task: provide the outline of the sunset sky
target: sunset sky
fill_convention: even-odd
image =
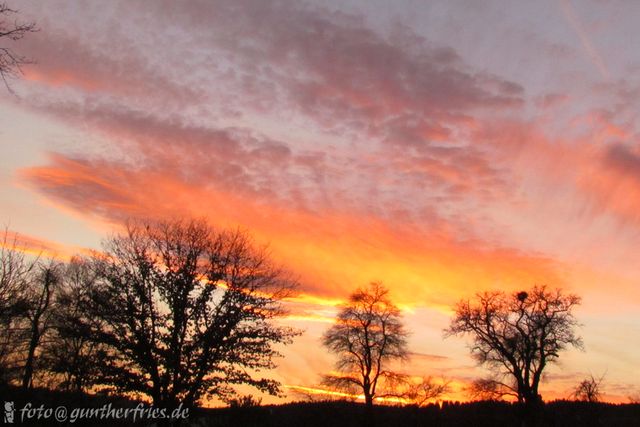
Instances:
[[[545,399],[567,397],[578,382],[590,374],[604,375],[605,399],[620,402],[640,393],[640,50],[640,2],[620,0],[463,1],[375,0],[293,1],[11,1],[7,2],[23,19],[36,21],[40,31],[10,45],[35,63],[24,68],[24,77],[9,81],[15,95],[0,86],[0,223],[21,236],[27,247],[60,257],[94,248],[126,218],[141,216],[206,216],[215,227],[244,227],[301,281],[300,296],[287,304],[292,312],[287,322],[307,331],[285,353],[274,375],[288,386],[314,387],[335,359],[320,347],[320,335],[327,329],[339,303],[355,289],[372,281],[382,281],[403,311],[414,356],[401,370],[453,380],[455,398],[465,399],[461,387],[486,372],[470,358],[467,338],[442,338],[456,302],[486,289],[518,290],[542,283],[578,294],[584,299],[576,312],[586,351],[567,350],[549,370],[541,392]]]

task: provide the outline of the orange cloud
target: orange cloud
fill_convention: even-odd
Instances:
[[[67,261],[79,253],[84,251],[83,249],[69,246],[20,233],[7,230],[4,232],[0,232],[0,246],[8,249],[15,250],[37,257]]]
[[[393,289],[394,295],[400,303],[411,305],[430,304],[447,306],[454,299],[480,289],[499,287],[515,288],[527,284],[543,282],[560,283],[562,279],[551,260],[508,248],[493,247],[478,241],[459,242],[442,230],[426,230],[387,222],[377,218],[333,212],[310,212],[276,204],[269,204],[218,189],[195,186],[171,176],[150,171],[130,170],[120,165],[105,162],[85,163],[58,156],[53,158],[54,166],[28,169],[22,172],[22,177],[48,196],[77,210],[102,216],[111,220],[133,216],[178,215],[206,216],[218,227],[244,227],[250,229],[258,242],[268,242],[275,258],[299,275],[307,294],[335,298],[328,304],[333,305],[357,287],[374,280],[381,280]]]

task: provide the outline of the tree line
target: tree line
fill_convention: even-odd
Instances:
[[[271,395],[283,394],[278,382],[260,374],[275,367],[279,344],[289,344],[301,331],[274,321],[284,315],[283,299],[290,296],[298,283],[270,259],[266,250],[254,244],[247,232],[214,230],[203,220],[141,221],[129,221],[122,232],[105,240],[101,251],[75,257],[65,263],[26,256],[6,231],[0,250],[0,381],[28,389],[36,386],[81,392],[103,392],[144,396],[160,406],[195,406],[214,396],[226,402],[238,402],[237,385],[244,384]],[[494,375],[476,381],[470,390],[474,397],[495,399],[510,396],[531,409],[541,404],[539,388],[544,370],[569,346],[582,348],[582,341],[574,332],[578,324],[572,311],[580,302],[579,297],[538,285],[529,290],[515,293],[486,292],[458,302],[445,336],[470,336],[472,355],[480,364],[488,366]],[[413,377],[391,369],[395,362],[409,359],[408,332],[403,323],[401,313],[382,284],[376,283],[357,289],[341,307],[333,325],[324,333],[321,343],[337,357],[335,371],[322,377],[322,384],[329,389],[363,396],[367,407],[384,398],[421,405],[448,392],[448,382],[425,377],[418,381]],[[599,397],[599,383],[593,378],[580,384],[584,396]]]

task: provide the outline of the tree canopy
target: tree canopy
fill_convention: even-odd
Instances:
[[[406,359],[408,355],[407,340],[408,334],[401,321],[400,311],[389,298],[387,289],[379,283],[372,283],[368,287],[360,288],[354,292],[338,314],[336,322],[323,336],[323,344],[339,357],[336,365],[337,373],[325,376],[323,382],[329,386],[348,391],[357,390],[364,394],[366,404],[371,406],[378,392],[380,383],[384,381],[391,382],[401,377],[389,369],[389,361]]]
[[[459,302],[455,309],[455,314],[446,333],[450,335],[470,335],[472,339],[471,352],[480,364],[485,364],[494,370],[495,377],[478,381],[475,385],[475,392],[482,397],[499,397],[510,395],[527,404],[539,403],[538,389],[545,367],[559,358],[559,353],[568,346],[582,348],[582,342],[575,332],[575,328],[578,324],[572,313],[574,307],[580,303],[580,298],[575,295],[566,295],[559,289],[551,291],[544,286],[535,286],[532,290],[508,294],[504,292],[487,292],[478,294],[475,301],[465,300]]]
[[[265,251],[254,247],[246,234],[241,232],[219,232],[210,228],[204,221],[184,221],[152,222],[130,222],[124,233],[111,238],[105,243],[103,252],[95,255],[90,261],[95,273],[91,278],[91,288],[73,318],[74,325],[67,325],[66,332],[93,343],[101,349],[102,357],[96,358],[95,384],[122,392],[137,392],[151,397],[155,404],[170,406],[180,402],[190,407],[206,396],[217,396],[226,401],[235,395],[234,384],[247,384],[267,393],[279,394],[279,385],[275,380],[259,376],[256,371],[274,368],[274,359],[279,355],[274,345],[290,343],[298,331],[277,325],[272,321],[285,313],[279,301],[290,292],[294,284],[285,273],[270,262]]]

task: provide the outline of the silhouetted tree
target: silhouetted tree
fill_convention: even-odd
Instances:
[[[274,367],[274,357],[279,356],[273,344],[289,344],[298,331],[277,325],[271,321],[284,314],[279,300],[288,295],[294,283],[269,261],[265,251],[254,248],[248,236],[240,232],[215,232],[203,221],[146,222],[128,223],[125,233],[107,240],[102,254],[97,254],[92,261],[97,283],[91,289],[87,304],[83,304],[84,313],[77,317],[75,330],[90,341],[103,347],[107,354],[95,360],[99,373],[94,383],[123,392],[136,392],[151,396],[155,405],[172,406],[180,402],[187,406],[195,405],[202,397],[215,395],[228,401],[235,395],[234,384],[246,384],[271,394],[279,394],[278,381],[257,376],[256,372]]]
[[[60,279],[60,272],[61,266],[52,261],[45,265],[41,264],[38,266],[33,278],[26,290],[26,297],[27,305],[24,313],[25,323],[26,353],[24,366],[22,376],[22,384],[23,388],[31,388],[32,384],[37,354],[43,338],[49,330],[51,326],[51,320],[53,313],[53,296]]]
[[[336,366],[338,373],[324,376],[323,383],[328,386],[339,390],[363,392],[367,407],[371,407],[378,393],[381,383],[386,382],[392,386],[400,382],[406,382],[406,376],[390,371],[389,363],[395,360],[405,360],[408,356],[407,340],[408,334],[401,322],[400,310],[389,300],[388,291],[381,283],[372,283],[367,287],[356,290],[342,308],[337,317],[336,322],[323,336],[323,344],[339,357]]]
[[[64,390],[79,392],[84,391],[97,376],[97,368],[95,360],[104,355],[103,346],[90,340],[90,330],[85,326],[90,323],[86,316],[85,308],[90,302],[89,298],[97,280],[96,275],[90,262],[75,256],[65,267],[61,274],[62,281],[56,294],[55,308],[52,325],[53,337],[44,344],[42,358],[49,373],[57,383],[57,387]]]
[[[418,406],[423,406],[447,393],[450,389],[450,381],[443,379],[441,381],[437,381],[430,377],[423,377],[416,383],[408,382],[408,386],[406,390],[403,391],[398,395],[412,404]]]
[[[604,380],[604,375],[596,379],[592,374],[590,377],[586,378],[577,385],[572,395],[576,400],[580,400],[588,402],[598,402],[600,399],[602,393],[601,388],[602,381]]]
[[[560,352],[570,345],[580,348],[583,344],[573,329],[578,325],[571,310],[580,302],[580,298],[574,295],[564,295],[560,290],[550,291],[544,286],[537,286],[528,292],[509,294],[502,292],[488,292],[477,295],[476,301],[463,300],[455,307],[455,315],[446,331],[446,335],[457,335],[468,334],[473,338],[472,353],[481,364],[485,364],[494,369],[496,377],[479,381],[475,385],[477,393],[483,393],[497,397],[512,395],[528,405],[534,405],[540,402],[538,391],[543,371],[548,364],[557,360]]]
[[[10,8],[4,3],[0,3],[0,44],[0,75],[7,89],[11,90],[6,79],[22,74],[22,65],[26,64],[30,62],[27,58],[15,52],[7,43],[14,42],[24,37],[25,34],[37,31],[35,23],[31,22],[21,22],[10,17],[18,12]]]
[[[23,350],[24,338],[23,321],[28,305],[26,295],[32,276],[37,264],[37,259],[28,260],[23,252],[17,249],[17,235],[10,239],[8,230],[5,229],[0,240],[0,381],[7,382],[16,377],[21,369],[21,350]]]
[[[640,404],[640,393],[636,394],[634,394],[627,396],[627,398],[630,404]]]

